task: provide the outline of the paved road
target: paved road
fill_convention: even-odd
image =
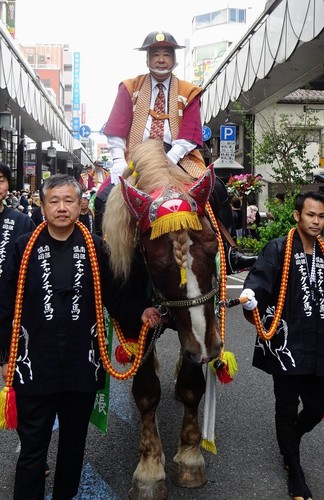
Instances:
[[[217,419],[216,434],[218,453],[214,455],[204,452],[207,468],[208,481],[204,487],[192,490],[176,488],[168,478],[172,459],[175,454],[182,413],[182,405],[173,398],[173,373],[178,351],[178,345],[175,332],[167,331],[158,342],[161,367],[162,399],[158,411],[158,415],[166,458],[167,482],[170,500],[186,499],[195,500],[206,500],[212,498],[216,500],[284,500],[289,498],[286,485],[286,476],[277,447],[274,430],[274,404],[271,377],[251,367],[251,360],[255,335],[254,327],[245,321],[240,306],[227,311],[226,349],[235,353],[239,368],[234,381],[226,385],[218,384],[217,397]],[[113,379],[108,432],[104,435],[94,428],[90,428],[80,491],[77,500],[126,500],[133,472],[138,461],[139,420],[130,392],[130,381],[119,382]],[[309,435],[305,436],[302,445],[302,459],[305,473],[312,491],[314,500],[324,500],[324,422]],[[17,455],[18,440],[15,432],[1,432],[0,437],[0,456],[1,464],[0,487],[0,500],[11,500],[14,471]],[[239,296],[245,272],[228,278],[228,298]],[[57,437],[57,428],[54,432],[49,455],[49,464],[53,472]],[[52,473],[47,481],[47,499],[51,499]]]

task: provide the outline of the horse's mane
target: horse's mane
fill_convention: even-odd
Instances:
[[[163,144],[156,140],[150,139],[135,147],[129,159],[129,166],[123,173],[123,177],[132,185],[136,185],[136,188],[146,193],[151,193],[157,190],[170,187],[184,193],[188,191],[187,186],[193,182],[193,178],[176,165],[170,161],[164,151]],[[135,248],[136,228],[136,222],[132,217],[124,199],[120,185],[116,185],[112,190],[107,200],[102,224],[104,239],[109,251],[112,269],[116,277],[126,280],[129,274]]]

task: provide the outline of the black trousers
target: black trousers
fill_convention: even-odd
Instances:
[[[295,455],[299,456],[299,449],[301,437],[306,433],[309,432],[322,420],[324,412],[324,377],[318,377],[314,375],[273,375],[275,399],[275,419],[277,438],[278,443],[281,454],[287,456]],[[302,407],[299,412],[299,405],[301,401]]]
[[[17,430],[21,444],[21,451],[17,462],[14,493],[14,500],[43,500],[45,492],[45,468],[48,449],[52,434],[52,428],[57,414],[59,422],[59,440],[54,481],[53,500],[70,500],[77,494],[81,475],[88,426],[94,403],[96,393],[74,392],[64,392],[57,394],[24,396],[17,394],[18,426]]]

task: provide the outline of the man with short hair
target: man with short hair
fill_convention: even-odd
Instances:
[[[59,440],[54,481],[53,500],[67,500],[77,496],[83,461],[88,426],[97,390],[104,387],[105,372],[103,367],[101,346],[106,347],[104,339],[98,340],[99,334],[104,328],[97,313],[96,304],[103,303],[114,318],[123,321],[124,333],[140,331],[143,322],[154,328],[160,320],[159,312],[153,307],[139,276],[132,277],[125,285],[115,281],[109,269],[108,255],[104,248],[102,239],[92,234],[82,225],[77,223],[81,208],[81,188],[77,180],[68,175],[56,174],[45,180],[40,190],[41,204],[46,223],[32,234],[24,235],[17,240],[6,274],[6,283],[0,283],[0,360],[4,379],[10,378],[9,387],[15,389],[18,423],[17,431],[22,445],[16,468],[14,500],[44,499],[46,458],[56,414],[59,421]],[[21,290],[24,297],[12,328],[17,290]],[[28,247],[31,238],[35,238],[33,245]],[[132,314],[127,314],[131,303]]]
[[[128,157],[136,145],[150,138],[162,140],[168,156],[173,163],[178,165],[194,178],[200,177],[206,168],[205,162],[199,150],[202,146],[202,126],[200,114],[200,98],[202,89],[194,84],[179,79],[172,73],[176,66],[176,50],[186,48],[179,45],[170,33],[162,31],[148,34],[139,50],[146,52],[146,59],[149,73],[126,80],[120,84],[115,102],[110,115],[102,132],[108,137],[108,150],[112,157],[111,179],[113,184],[119,183],[119,178],[127,164]],[[235,231],[231,208],[225,184],[216,176],[214,192],[210,201],[217,218],[225,247],[228,274],[250,267],[255,261],[255,256],[247,256],[240,252],[234,240]]]
[[[82,194],[81,203],[81,211],[79,217],[79,221],[83,223],[91,233],[95,233],[95,226],[94,215],[90,207],[90,192],[89,194],[85,193]]]
[[[32,231],[35,227],[33,221],[26,215],[17,210],[7,207],[4,202],[8,194],[9,184],[11,180],[11,172],[9,167],[0,161],[0,279],[6,279],[6,270],[8,258],[12,254],[15,242],[18,237],[23,234]]]
[[[324,412],[324,266],[324,242],[319,238],[324,228],[324,193],[310,191],[297,195],[293,215],[298,227],[289,233],[288,237],[275,238],[266,245],[246,278],[241,296],[249,300],[243,305],[245,317],[254,324],[253,308],[258,307],[264,330],[269,338],[257,336],[252,365],[272,375],[274,384],[275,404],[275,420],[278,445],[288,472],[288,486],[291,497],[297,500],[311,500],[312,495],[306,482],[300,461],[300,443],[304,434],[311,431],[322,419]],[[283,272],[283,266],[290,261],[288,271]],[[303,405],[299,411],[300,401]]]

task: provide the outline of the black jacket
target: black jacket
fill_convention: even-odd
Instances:
[[[86,246],[81,233],[77,227],[67,241],[62,242],[53,240],[45,227],[36,241],[28,265],[25,283],[16,371],[14,381],[16,391],[26,394],[48,394],[66,390],[91,392],[103,387],[105,374],[100,359],[97,337],[94,292],[92,272]],[[108,257],[103,247],[102,239],[92,234],[98,259],[101,278],[103,302],[111,315],[120,322],[125,336],[135,332],[138,334],[142,325],[140,317],[144,309],[151,304],[146,293],[146,289],[139,276],[134,273],[129,282],[125,285],[114,280],[109,267]],[[19,268],[23,252],[31,234],[18,238],[7,273],[6,285],[0,286],[0,323],[1,327],[0,342],[0,355],[3,362],[7,361],[11,336],[13,313]]]
[[[264,341],[257,337],[253,360],[253,365],[271,374],[315,374],[324,378],[324,283],[323,279],[324,267],[323,254],[317,242],[316,244],[317,303],[311,299],[310,284],[306,263],[306,259],[300,237],[296,231],[294,235],[291,260],[285,302],[281,319],[276,333],[270,341]],[[286,241],[286,237],[272,240],[265,246],[245,280],[244,287],[254,290],[262,320],[268,329],[276,309],[280,286]]]

